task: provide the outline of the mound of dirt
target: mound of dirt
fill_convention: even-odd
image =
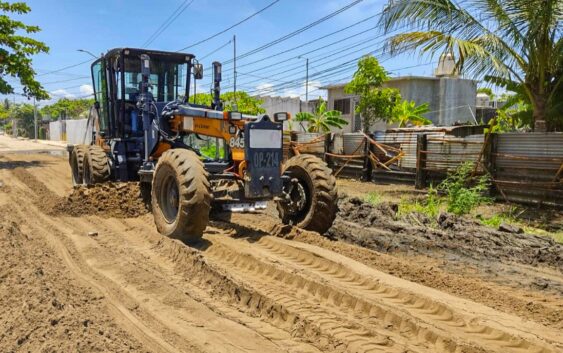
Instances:
[[[53,213],[57,215],[67,215],[74,216],[91,215],[95,214],[118,218],[124,218],[137,217],[145,214],[149,212],[141,197],[139,183],[105,183],[89,187],[81,186],[74,188],[72,193],[66,198],[60,201],[53,209]]]
[[[449,254],[480,260],[505,260],[534,265],[542,264],[563,270],[563,246],[550,238],[526,234],[515,234],[498,231],[482,225],[473,220],[445,213],[440,215],[435,223],[423,215],[410,214],[404,217],[397,217],[397,204],[383,203],[376,205],[369,204],[358,198],[342,198],[339,204],[340,211],[334,225],[328,232],[328,236],[384,252],[402,251],[429,254],[439,251]]]

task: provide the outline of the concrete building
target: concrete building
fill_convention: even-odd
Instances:
[[[385,83],[383,87],[395,88],[399,90],[403,100],[416,101],[417,105],[429,102],[430,112],[425,115],[437,126],[450,126],[463,123],[475,124],[477,81],[460,78],[453,72],[453,66],[449,62],[451,58],[441,58],[434,77],[412,76],[395,77]],[[328,92],[328,105],[329,109],[339,110],[349,122],[348,126],[344,128],[344,132],[352,132],[361,130],[361,119],[354,111],[358,97],[344,92],[345,83],[323,86]],[[380,121],[371,130],[386,130],[389,126],[385,123]]]
[[[293,118],[298,112],[306,111],[313,112],[315,108],[317,103],[317,99],[311,100],[309,102],[307,110],[307,103],[303,101],[298,97],[291,97],[269,96],[257,96],[255,97],[263,101],[262,106],[266,111],[269,116],[273,116],[274,113],[281,112],[289,112]],[[297,130],[299,127],[298,123],[293,125],[294,130]]]

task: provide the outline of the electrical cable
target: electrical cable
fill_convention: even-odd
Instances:
[[[356,0],[351,3],[321,18],[309,24],[279,38],[247,52],[236,57],[236,61],[237,60],[253,55],[268,48],[280,43],[295,36],[316,26],[347,10],[363,1],[364,0]],[[224,62],[225,65],[234,61],[234,59],[231,59]]]
[[[161,26],[153,34],[145,43],[142,47],[144,48],[148,46],[154,42],[178,17],[195,1],[193,0],[185,0]]]
[[[381,13],[370,16],[351,25],[342,28],[338,30],[316,38],[307,42],[274,54],[269,56],[252,62],[246,63],[242,65],[238,65],[238,67],[242,67],[261,62],[266,60],[292,51],[317,42],[321,40],[342,32],[358,25],[376,17]],[[378,26],[367,29],[369,30],[378,28]],[[361,32],[356,34],[357,35],[367,32],[365,31]],[[345,40],[352,37],[348,37],[341,40]]]
[[[274,5],[280,1],[281,0],[276,0],[267,5],[267,6],[252,14],[240,21],[223,30],[212,35],[193,44],[187,46],[181,49],[177,50],[177,52],[180,52],[192,47],[199,45],[212,39],[232,29],[249,20],[255,16],[263,12]]]

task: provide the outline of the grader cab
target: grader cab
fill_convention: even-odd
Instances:
[[[223,111],[223,103],[220,99],[221,63],[213,62],[213,101],[210,107],[190,103],[190,87],[194,80],[202,78],[203,68],[192,54],[187,54],[127,48],[112,49],[93,63],[91,68],[95,98],[95,103],[89,121],[89,129],[92,133],[91,144],[69,146],[73,183],[89,185],[111,181],[127,182],[134,181],[140,182],[142,196],[150,203],[157,228],[162,234],[188,242],[199,240],[208,222],[211,207],[215,206],[231,212],[246,212],[264,209],[268,201],[275,200],[282,222],[323,233],[331,226],[336,214],[337,193],[335,179],[323,161],[311,155],[298,155],[284,161],[282,144],[283,122],[291,117],[288,113],[282,112],[272,115],[250,116],[234,111]]]

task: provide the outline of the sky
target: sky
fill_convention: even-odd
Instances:
[[[91,95],[90,63],[94,58],[78,49],[86,50],[96,55],[116,47],[143,47],[165,23],[169,25],[148,45],[150,49],[176,51],[216,34],[272,3],[273,0],[98,0],[26,0],[33,11],[17,18],[28,24],[40,26],[41,32],[31,35],[51,47],[49,53],[35,56],[32,62],[39,79],[53,99],[39,103],[43,105],[62,97],[76,98]],[[381,49],[383,36],[376,22],[386,0],[364,0],[358,4],[280,43],[237,60],[237,89],[255,94],[305,97],[305,80],[306,58],[309,58],[309,99],[327,94],[320,86],[349,80],[355,69],[354,61],[363,55]],[[208,92],[210,88],[211,61],[225,62],[233,58],[232,39],[235,35],[237,56],[243,55],[314,22],[350,4],[354,0],[278,0],[275,4],[238,26],[205,42],[184,50],[199,57],[206,70],[204,79],[198,82],[197,92]],[[412,54],[391,57],[375,53],[392,76],[416,75],[432,76],[437,60]],[[233,89],[233,64],[226,62],[223,67],[223,90],[228,91]],[[9,96],[21,102],[25,97]],[[73,65],[77,66],[57,72],[52,72]],[[22,91],[19,85],[15,85],[17,93]],[[175,18],[173,22],[166,22],[171,16]]]

